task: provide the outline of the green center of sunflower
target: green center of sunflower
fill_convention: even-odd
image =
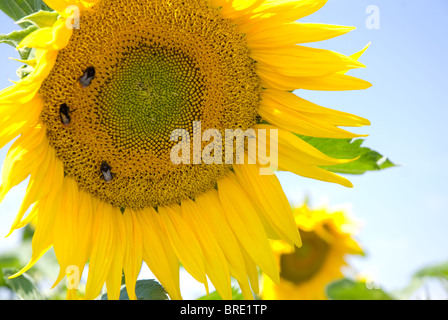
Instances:
[[[295,247],[295,252],[288,254],[283,254],[280,258],[280,276],[284,279],[289,281],[295,284],[299,284],[307,281],[314,277],[320,270],[328,257],[328,253],[330,249],[329,244],[318,236],[316,233],[303,231],[301,229],[300,233],[302,240],[302,247],[300,248]]]
[[[157,150],[160,156],[166,149],[172,146],[172,142],[166,139],[176,128],[184,128],[191,132],[193,121],[201,121],[201,103],[205,100],[202,96],[204,91],[204,82],[199,70],[193,60],[182,53],[165,48],[154,47],[150,48],[143,45],[134,51],[130,51],[108,81],[104,83],[98,98],[104,126],[109,128],[115,145],[119,147],[131,147],[149,150]]]
[[[170,155],[173,146],[178,143],[170,140],[171,133],[176,129],[186,129],[193,138],[193,121],[201,121],[202,132],[208,129],[218,129],[223,135],[226,129],[248,129],[256,122],[257,110],[260,99],[260,81],[255,72],[254,61],[250,58],[244,37],[233,22],[223,19],[218,8],[211,8],[207,0],[189,1],[103,0],[90,10],[83,12],[79,29],[75,29],[68,45],[59,52],[56,63],[40,90],[45,102],[41,117],[46,126],[50,143],[64,164],[65,173],[77,181],[80,188],[105,201],[119,207],[142,208],[148,206],[155,207],[177,203],[187,198],[193,198],[216,186],[217,180],[230,171],[229,165],[211,164],[173,164]]]

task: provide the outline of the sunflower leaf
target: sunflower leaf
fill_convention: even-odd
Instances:
[[[18,69],[17,69],[16,73],[20,80],[24,78],[30,74],[31,74],[34,69],[33,67],[27,65],[23,65],[23,66]]]
[[[207,295],[205,295],[197,299],[198,300],[222,300],[222,298],[217,291],[214,291]],[[238,288],[232,287],[232,300],[244,300],[242,293]]]
[[[368,171],[375,171],[382,170],[397,166],[390,161],[390,160],[379,153],[367,147],[362,146],[364,139],[344,139],[324,138],[306,137],[308,136],[297,135],[302,139],[310,144],[323,153],[331,157],[338,159],[353,159],[359,157],[359,159],[348,163],[329,166],[323,166],[324,169],[337,173],[358,175],[366,173]]]
[[[18,21],[15,23],[20,24],[29,23],[36,26],[40,28],[50,27],[57,21],[59,14],[56,12],[52,12],[41,10],[40,11],[24,17],[22,18]]]
[[[138,280],[136,284],[135,291],[138,300],[168,300],[167,294],[164,288],[156,281],[151,279],[152,280]],[[127,286],[123,285],[120,292],[119,300],[129,300],[129,298],[126,287]],[[105,293],[101,296],[101,300],[107,300],[107,293]]]
[[[24,300],[44,300],[43,295],[39,291],[36,286],[33,279],[25,273],[18,277],[12,279],[8,279],[8,277],[16,273],[19,270],[15,268],[3,268],[2,271],[6,285],[12,289],[19,299]]]
[[[0,43],[5,43],[14,47],[18,47],[16,46],[28,35],[38,29],[38,27],[34,25],[30,26],[25,29],[21,30],[16,30],[8,34],[0,34]]]
[[[429,280],[434,279],[439,280],[442,285],[446,285],[448,280],[448,261],[436,264],[427,266],[415,272],[409,284],[405,287],[401,289],[393,291],[393,295],[401,300],[408,300],[414,294],[423,287],[425,283]],[[448,293],[448,286],[447,291]]]
[[[0,0],[0,10],[2,11],[11,18],[16,21],[26,16],[28,16],[41,10],[50,11],[52,10],[41,0]],[[25,27],[29,26],[29,23],[25,23],[21,25]]]
[[[3,43],[10,45],[16,48],[19,43],[28,35],[34,31],[38,29],[38,27],[34,25],[31,25],[25,29],[21,30],[16,30],[8,34],[0,34],[0,44]],[[34,49],[25,47],[18,50],[20,57],[23,60],[29,60]]]
[[[348,279],[341,279],[343,280],[338,280],[331,283],[326,287],[326,293],[329,299],[334,300],[394,300],[391,296],[382,290],[378,288],[371,288],[370,290],[365,282],[358,282]]]
[[[6,286],[5,275],[4,275],[2,270],[5,268],[13,266],[18,268],[19,266],[20,268],[20,262],[19,258],[15,255],[7,253],[8,254],[2,254],[2,256],[0,256],[0,287],[5,286]]]
[[[434,265],[431,265],[421,269],[417,272],[415,273],[414,277],[419,278],[433,277],[436,278],[443,278],[448,279],[448,261],[446,262]]]

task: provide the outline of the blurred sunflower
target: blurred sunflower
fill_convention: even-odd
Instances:
[[[208,289],[207,277],[225,300],[231,297],[231,276],[238,281],[245,298],[250,299],[258,289],[257,266],[276,282],[280,281],[277,266],[267,238],[283,239],[299,248],[301,242],[288,202],[275,175],[259,175],[260,164],[206,164],[176,165],[169,160],[174,143],[169,138],[174,129],[183,128],[193,135],[193,121],[201,121],[203,129],[278,129],[278,168],[310,178],[352,186],[348,180],[318,167],[344,163],[351,160],[332,159],[307,144],[295,134],[319,137],[350,138],[359,136],[338,127],[368,125],[369,121],[357,116],[321,107],[298,97],[291,92],[297,88],[315,90],[352,90],[370,88],[369,82],[345,75],[346,71],[364,66],[353,58],[335,52],[295,45],[337,37],[354,29],[349,27],[294,22],[322,8],[326,0],[281,1],[173,0],[45,0],[60,16],[52,26],[38,29],[26,37],[17,48],[35,48],[35,58],[27,63],[34,68],[30,74],[12,86],[0,91],[0,148],[18,136],[11,147],[4,162],[0,201],[12,187],[29,177],[27,191],[11,232],[37,217],[31,261],[18,274],[25,272],[52,246],[61,268],[56,285],[76,266],[82,272],[87,261],[89,266],[84,299],[97,298],[105,282],[109,299],[118,299],[123,271],[129,296],[135,300],[135,284],[143,260],[173,299],[181,299],[179,284],[179,260],[191,275]],[[67,6],[76,5],[80,13],[79,28],[69,28],[73,19]],[[68,291],[68,299],[79,295],[74,287]]]
[[[325,289],[326,285],[335,280],[343,278],[343,267],[347,266],[346,259],[347,255],[362,255],[363,251],[355,238],[358,226],[345,210],[330,210],[326,208],[311,211],[306,204],[293,210],[296,224],[301,235],[302,247],[293,249],[288,244],[281,240],[275,240],[271,243],[280,271],[280,283],[276,284],[270,278],[265,278],[263,282],[262,298],[266,300],[322,300],[326,299]]]

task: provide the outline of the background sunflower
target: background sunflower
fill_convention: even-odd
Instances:
[[[271,242],[280,270],[280,283],[276,284],[264,276],[261,296],[262,300],[322,300],[327,299],[326,288],[328,284],[344,277],[344,268],[348,268],[347,257],[354,255],[363,255],[363,250],[356,238],[360,225],[353,218],[347,208],[342,207],[338,209],[323,207],[310,209],[306,203],[293,209],[295,221],[302,238],[302,247],[294,250],[282,241],[277,240]]]

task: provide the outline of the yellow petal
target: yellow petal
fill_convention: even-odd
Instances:
[[[71,242],[72,249],[71,247],[70,265],[66,268],[67,284],[67,291],[66,300],[74,300],[78,298],[77,294],[78,286],[86,264],[90,255],[91,249],[91,237],[93,221],[93,213],[96,207],[93,204],[92,198],[90,194],[81,190],[79,191],[78,200],[79,205],[71,221],[73,225],[72,227],[75,231]]]
[[[299,165],[291,159],[285,159],[279,167],[280,170],[289,171],[297,174],[301,176],[313,179],[334,183],[347,187],[352,189],[353,185],[350,181],[343,177],[327,170],[318,167],[306,166],[301,166]]]
[[[3,104],[0,110],[0,125],[1,129],[0,134],[0,148],[20,134],[25,132],[29,126],[30,127],[37,126],[39,117],[43,106],[43,102],[40,96],[36,96],[31,100],[23,104],[18,103],[16,104]]]
[[[183,219],[181,215],[170,207],[165,206],[158,208],[160,217],[164,224],[171,244],[185,269],[198,281],[202,283],[207,287],[207,280],[205,274],[204,256],[195,234],[191,229],[188,223]]]
[[[49,74],[55,63],[57,55],[57,51],[50,51],[37,49],[35,54],[36,60],[36,65],[32,72],[26,77],[22,79],[14,85],[6,88],[0,91],[0,103],[3,107],[6,104],[16,106],[18,112],[21,112],[21,106],[33,100],[38,97],[37,93],[40,88],[42,83]],[[33,116],[36,112],[40,116],[40,109],[36,109],[32,114]],[[33,107],[40,107],[44,104],[40,103]]]
[[[251,27],[253,29],[246,31],[246,39],[248,46],[252,49],[273,48],[292,45],[302,43],[308,43],[330,39],[347,33],[355,29],[354,27],[312,23],[300,23],[296,22],[273,25],[261,20],[261,23]]]
[[[262,13],[275,13],[277,18],[282,20],[293,21],[300,19],[309,15],[319,10],[326,4],[327,0],[267,0],[255,11]]]
[[[9,57],[9,59],[16,61],[29,66],[34,67],[35,67],[37,62],[35,58],[34,59],[26,60],[17,59],[15,58]]]
[[[251,49],[250,54],[257,62],[257,72],[262,72],[270,69],[283,75],[289,76],[306,77],[323,76],[344,70],[365,67],[364,65],[349,57],[329,50],[319,49],[295,45],[284,47],[274,47],[258,49]]]
[[[354,54],[350,55],[351,58],[357,60],[364,54],[366,50],[370,47],[371,43],[368,43],[363,49],[358,52],[357,52]],[[344,70],[338,73],[344,74],[348,72],[350,70]]]
[[[243,188],[255,202],[259,211],[274,229],[281,238],[299,247],[301,246],[301,241],[299,233],[294,221],[292,211],[290,205],[276,176],[274,175],[260,175],[260,171],[258,165],[234,165],[233,168],[237,179]]]
[[[372,86],[369,82],[350,76],[336,73],[324,76],[310,77],[301,77],[285,76],[267,68],[258,68],[257,72],[261,77],[262,83],[265,88],[270,88],[288,91],[292,91],[298,89],[325,91],[335,91],[358,90],[366,89]]]
[[[261,144],[259,147],[258,157],[260,158],[270,150],[271,136],[272,131],[277,132],[277,137],[272,136],[273,143],[278,144],[278,149],[279,165],[281,165],[283,159],[290,159],[297,162],[299,165],[318,166],[327,166],[346,163],[356,160],[357,159],[338,159],[327,156],[320,151],[301,139],[296,135],[286,130],[271,125],[260,124],[252,126],[257,132],[257,136],[260,136],[259,130],[263,130],[266,134],[266,145]]]
[[[81,276],[90,255],[92,245],[91,240],[91,236],[93,224],[93,215],[95,208],[90,194],[81,190],[80,189],[78,196],[78,208],[72,220],[74,230],[76,230],[72,240],[73,244],[72,255],[70,258],[70,267],[77,267],[77,274],[72,277]],[[73,295],[74,297],[77,287],[71,288],[69,286],[67,296]],[[73,280],[79,282],[80,278],[79,278]]]
[[[54,287],[58,284],[61,279],[65,276],[67,267],[72,264],[72,260],[75,253],[74,251],[75,241],[78,235],[77,227],[75,221],[78,210],[78,189],[76,181],[65,176],[59,196],[61,199],[58,203],[60,207],[55,207],[55,214],[54,218],[55,220],[53,240],[54,242],[54,249],[60,268],[59,274],[53,286]]]
[[[15,229],[21,228],[31,221],[34,216],[30,215],[22,221],[23,216],[29,207],[40,199],[45,197],[49,192],[57,192],[61,187],[64,175],[63,164],[56,156],[54,149],[48,145],[43,154],[43,161],[37,170],[31,173],[28,186],[20,208],[12,225],[10,233]]]
[[[2,171],[2,183],[0,187],[0,203],[8,191],[13,187],[17,185],[28,177],[29,174],[37,169],[42,161],[42,154],[45,150],[46,144],[41,142],[46,139],[45,130],[40,126],[35,126],[37,127],[30,128],[13,143],[4,160]]]
[[[178,300],[182,299],[179,282],[179,262],[174,250],[171,245],[167,234],[160,220],[158,213],[152,208],[152,207],[141,210],[137,210],[136,215],[143,231],[145,230],[142,235],[143,247],[143,259],[156,277],[169,294],[171,299]]]
[[[14,278],[26,272],[52,247],[53,243],[54,208],[59,207],[60,197],[57,197],[58,193],[51,193],[34,205],[36,206],[32,210],[37,210],[39,218],[32,239],[32,255],[30,260],[27,265],[18,272],[9,278]]]
[[[228,174],[227,176],[218,180],[218,190],[220,199],[229,224],[242,245],[253,260],[265,273],[275,281],[279,280],[278,270],[268,242],[266,233],[255,209],[250,199],[245,192],[237,182],[233,174]]]
[[[198,205],[191,200],[188,199],[181,202],[182,215],[195,233],[197,237],[204,254],[205,262],[205,268],[208,276],[221,297],[225,300],[231,299],[232,295],[230,279],[230,273],[228,267],[228,263],[224,254],[218,242],[215,237],[215,234],[209,226],[201,217],[199,212],[201,209]]]
[[[100,201],[94,217],[92,232],[92,250],[90,258],[89,269],[86,287],[85,296],[86,300],[93,300],[98,296],[107,278],[112,265],[114,249],[117,244],[116,237],[117,237],[116,230],[114,230],[113,214],[114,208],[109,204]]]
[[[67,45],[73,31],[73,29],[67,27],[66,23],[66,19],[61,19],[57,20],[52,27],[41,28],[31,33],[27,36],[18,44],[17,49],[20,49],[24,47],[40,49],[45,50],[60,50]]]
[[[213,0],[209,2],[213,6],[221,8],[221,13],[225,18],[230,19],[238,20],[240,22],[246,18],[252,16],[252,12],[260,6],[265,0]]]
[[[114,207],[112,210],[112,219],[113,228],[111,231],[115,238],[115,243],[111,249],[110,258],[112,261],[110,269],[107,275],[106,282],[107,294],[108,300],[119,300],[122,278],[122,274],[126,243],[125,228],[123,217],[119,209]],[[131,298],[135,298],[135,291],[133,297]]]
[[[241,252],[239,243],[236,238],[227,222],[218,194],[217,190],[211,190],[195,198],[195,201],[200,208],[197,212],[202,220],[209,226],[222,249],[228,261],[231,274],[239,282],[243,295],[245,299],[253,299],[253,295],[251,291],[247,277],[246,269],[244,259]]]
[[[259,294],[259,276],[257,266],[255,262],[253,261],[251,257],[244,248],[240,248],[245,262],[246,270],[252,289],[255,294]],[[279,279],[273,279],[271,278],[275,283],[279,283]]]
[[[371,42],[369,42],[365,47],[358,52],[354,54],[350,55],[351,58],[357,60],[363,55],[370,46],[371,44]]]
[[[125,239],[125,243],[126,245],[123,266],[123,270],[125,275],[126,287],[130,300],[136,300],[135,287],[138,275],[141,269],[143,256],[143,242],[142,229],[134,211],[134,210],[127,208],[124,213],[123,216],[126,234]]]
[[[312,117],[296,111],[282,104],[274,103],[270,99],[265,97],[265,99],[260,103],[258,111],[259,115],[266,121],[274,125],[294,133],[312,137],[331,138],[336,138],[340,139],[347,138],[352,138],[366,136],[349,132],[349,131],[342,129],[335,125],[327,123],[323,121],[319,121],[318,117]]]
[[[278,169],[295,173],[304,177],[340,184],[347,187],[353,187],[350,181],[343,177],[316,166],[327,166],[351,162],[357,159],[337,159],[327,156],[292,133],[288,131],[268,125],[255,125],[253,128],[257,130],[265,130],[267,138],[266,145],[259,145],[258,159],[261,164],[267,163],[269,159],[263,157],[263,153],[265,156],[270,148],[270,134],[271,130],[277,130],[278,135],[278,139],[273,138],[278,147]]]
[[[364,118],[351,114],[320,106],[303,99],[291,92],[273,89],[267,89],[262,91],[262,104],[266,104],[273,107],[282,106],[284,108],[290,109],[308,118],[314,119],[316,122],[334,126],[347,126],[358,127],[366,125],[370,125],[370,121]]]

